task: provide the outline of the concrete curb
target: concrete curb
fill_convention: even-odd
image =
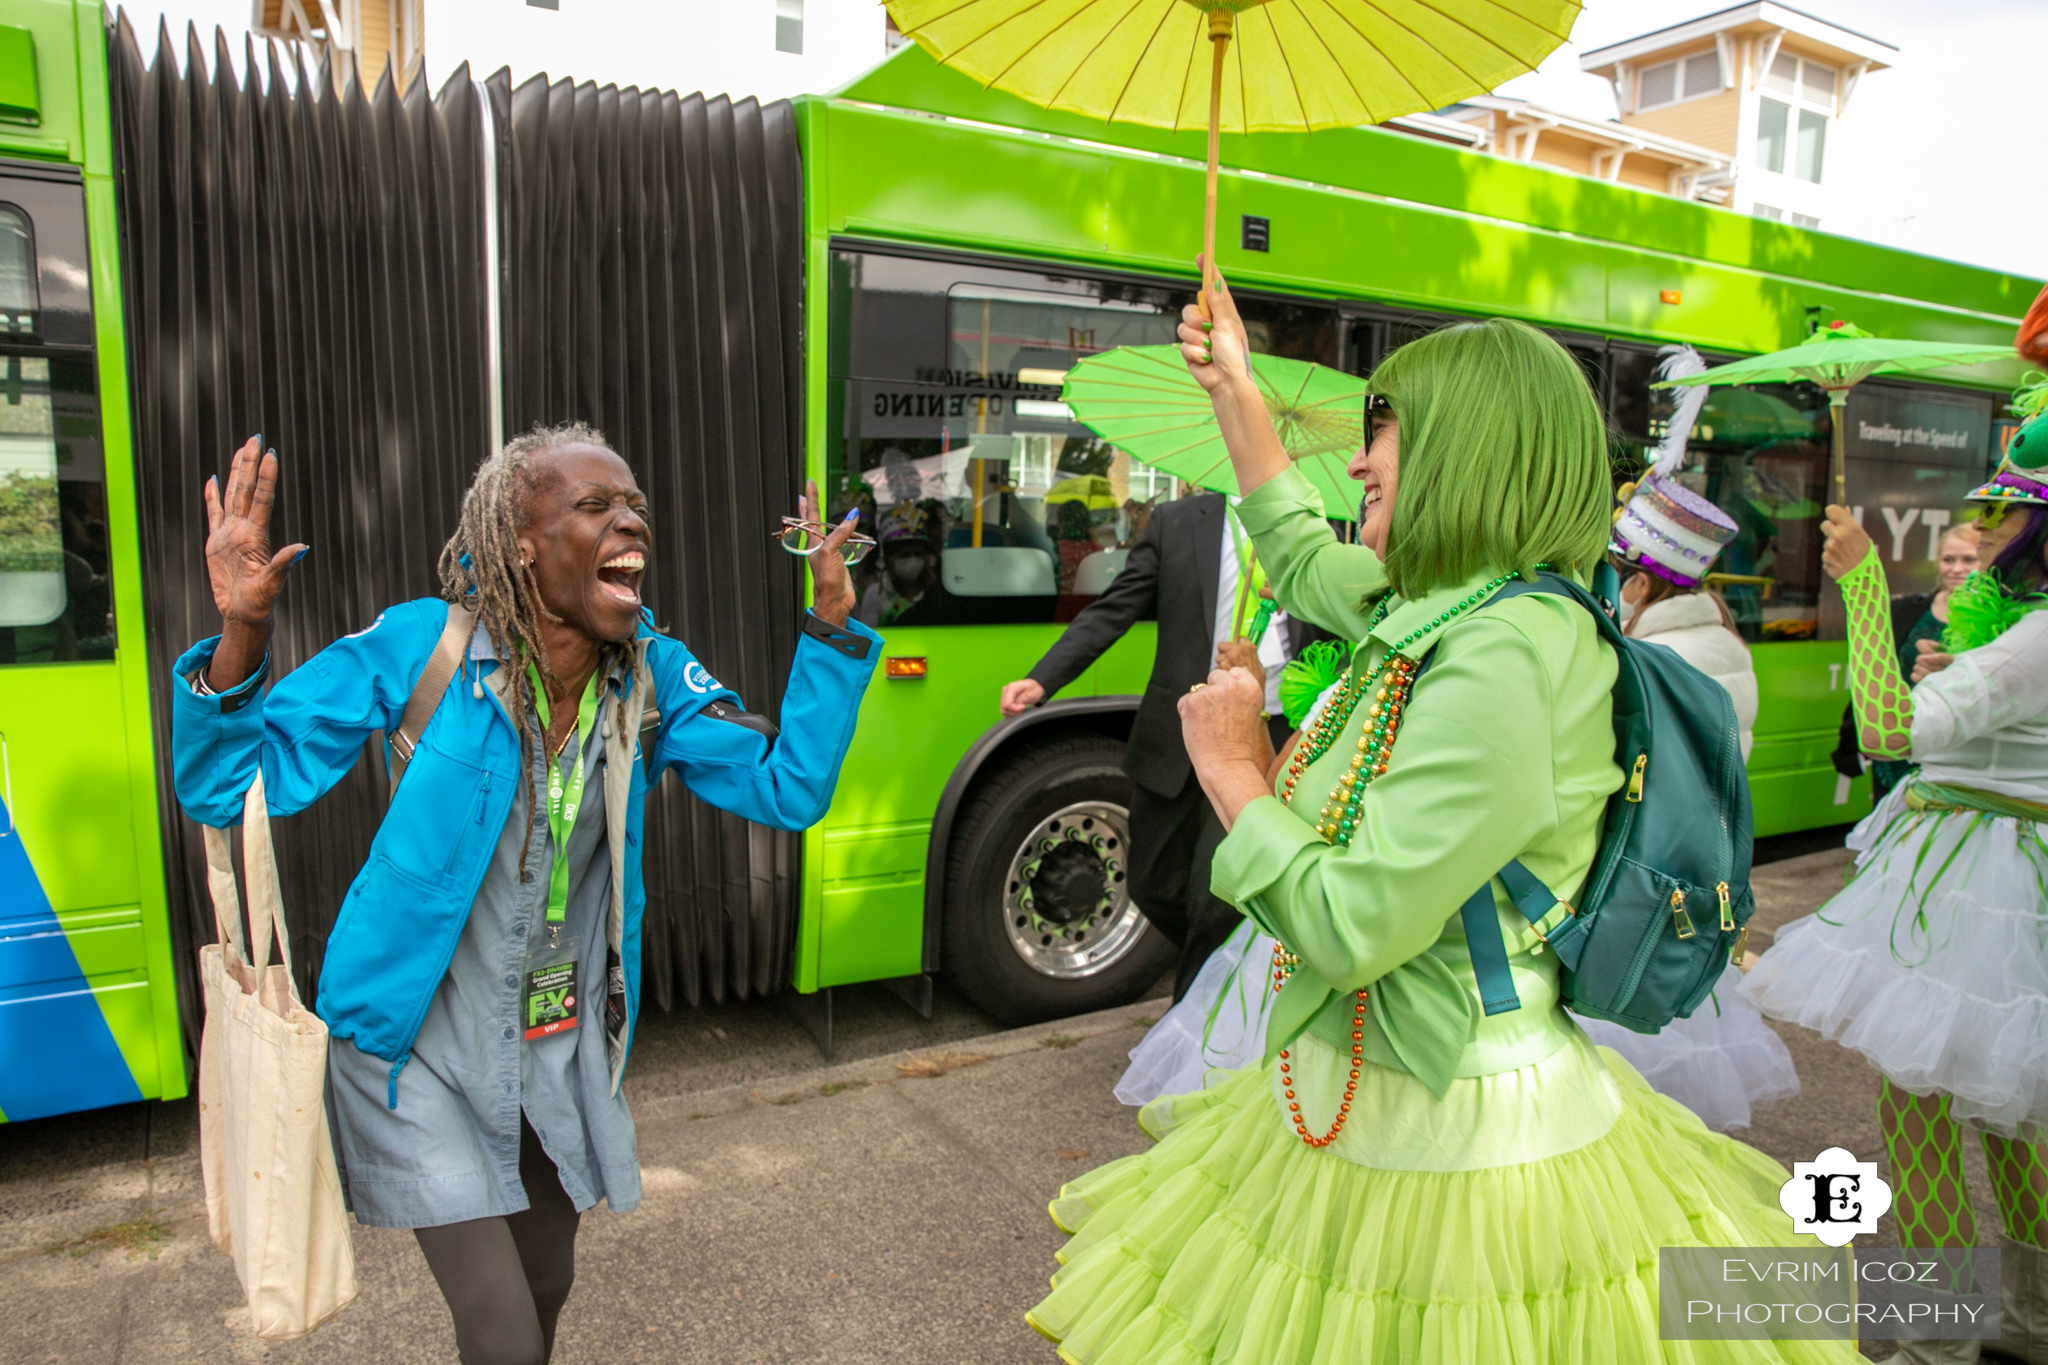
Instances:
[[[747,1083],[631,1101],[636,1129],[734,1114],[774,1105],[789,1105],[871,1085],[924,1080],[955,1070],[1047,1048],[1069,1048],[1082,1041],[1127,1030],[1133,1044],[1171,1005],[1162,998],[952,1042]],[[919,1062],[932,1068],[925,1074],[906,1073],[899,1068]]]

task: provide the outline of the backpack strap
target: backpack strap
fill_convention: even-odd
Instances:
[[[1504,938],[1498,928],[1489,878],[1461,907],[1460,915],[1486,1015],[1518,1010],[1521,1004],[1510,975]],[[1511,860],[1497,875],[1506,888],[1513,905],[1532,926],[1539,924],[1558,904],[1567,904],[1516,860]],[[1574,931],[1569,935],[1576,948],[1576,917],[1560,928],[1560,937],[1568,927]]]
[[[450,604],[446,624],[406,704],[399,728],[389,735],[389,768],[393,792],[400,782],[422,736],[463,659],[475,630],[478,613],[472,609]]]
[[[1489,877],[1460,908],[1460,917],[1485,1013],[1490,1016],[1522,1007],[1512,982],[1504,936],[1497,926]],[[1613,613],[1619,584],[1614,569],[1604,559],[1595,571],[1593,592],[1561,574],[1540,570],[1537,581],[1511,580],[1483,605],[1529,593],[1565,596],[1577,602],[1595,618],[1597,631],[1618,650],[1624,637]],[[1567,968],[1577,964],[1586,922],[1517,860],[1511,860],[1498,874],[1518,912],[1534,927],[1560,903],[1569,911],[1566,921],[1545,938]],[[1416,673],[1417,682],[1436,659],[1433,647]]]
[[[650,788],[656,779],[655,744],[661,719],[658,703],[658,691],[652,668],[645,664],[646,648],[644,642],[641,647],[642,666],[639,675],[644,681],[646,693],[639,724],[638,741]]]

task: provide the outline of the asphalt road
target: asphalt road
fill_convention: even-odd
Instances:
[[[837,1064],[823,1065],[804,1027],[772,1000],[646,1020],[631,1082],[646,1187],[642,1209],[630,1215],[593,1212],[580,1233],[578,1285],[562,1320],[557,1365],[639,1362],[926,1362],[1049,1365],[1054,1356],[1020,1316],[1043,1291],[1060,1238],[1044,1210],[1063,1180],[1147,1144],[1111,1090],[1128,1050],[1163,1007],[1158,1000],[1030,1029],[1005,1031],[943,991],[929,1022],[880,989],[840,993]],[[86,1365],[205,1361],[405,1365],[454,1359],[448,1317],[409,1233],[356,1228],[360,1298],[307,1340],[270,1344],[251,1337],[229,1261],[207,1241],[191,1105],[181,1101],[0,1126],[0,1360]],[[1788,1164],[1834,1144],[1881,1158],[1875,1119],[1876,1075],[1857,1058],[1798,1028],[1782,1027],[1804,1081],[1804,1093],[1765,1112],[1742,1137]],[[1760,868],[1753,944],[1839,887],[1844,854],[1824,851]],[[1986,1230],[1997,1227],[1976,1147],[1969,1172]],[[1888,1225],[1871,1242],[1897,1244]]]

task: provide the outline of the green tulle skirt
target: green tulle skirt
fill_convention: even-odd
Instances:
[[[1850,1342],[1660,1342],[1657,1309],[1658,1248],[1691,1245],[1746,1247],[1800,1244],[1776,1201],[1787,1171],[1758,1151],[1709,1130],[1688,1111],[1652,1091],[1616,1053],[1600,1051],[1624,1097],[1621,1114],[1604,1137],[1547,1161],[1447,1172],[1374,1169],[1304,1145],[1280,1119],[1266,1067],[1233,1072],[1206,1091],[1147,1106],[1147,1126],[1160,1141],[1150,1151],[1107,1164],[1065,1187],[1051,1208],[1055,1222],[1069,1234],[1051,1292],[1027,1317],[1073,1365],[1357,1365],[1366,1362],[1498,1362],[1502,1365],[1611,1365],[1615,1362],[1857,1361]]]

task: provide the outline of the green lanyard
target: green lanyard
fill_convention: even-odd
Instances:
[[[548,814],[554,849],[546,915],[552,944],[566,918],[569,873],[567,846],[578,817],[587,770],[584,747],[595,726],[601,688],[599,678],[594,673],[579,704],[576,723],[577,753],[572,772],[564,776],[553,753],[546,754]],[[535,706],[543,731],[543,748],[550,723],[550,711],[544,683],[535,667],[529,663],[528,670],[534,691]]]
[[[1264,585],[1263,566],[1257,562],[1255,554],[1243,532],[1235,509],[1226,505],[1227,524],[1231,532],[1237,557],[1238,582],[1233,619],[1233,631],[1243,629],[1247,599],[1257,594]],[[1258,623],[1246,637],[1256,644],[1264,632],[1263,623]]]

